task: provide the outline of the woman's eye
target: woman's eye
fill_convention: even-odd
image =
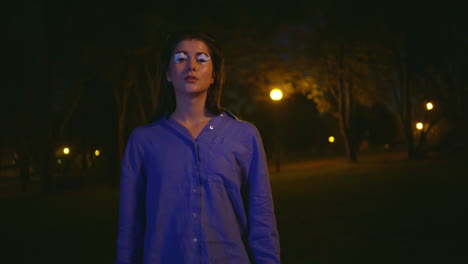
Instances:
[[[210,58],[209,56],[205,54],[202,54],[197,57],[197,61],[202,64],[204,64],[209,63],[207,62],[211,59]]]
[[[187,55],[182,52],[178,52],[180,53],[176,53],[174,56],[174,63],[180,63],[186,60],[187,60]]]

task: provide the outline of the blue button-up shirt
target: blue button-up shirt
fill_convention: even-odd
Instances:
[[[279,235],[277,231],[268,171],[262,142],[257,129],[250,123],[238,120],[229,111],[213,117],[195,140],[184,126],[166,116],[148,125],[137,128],[130,134],[122,164],[117,251],[117,264],[182,264],[201,263],[226,264],[230,263],[241,264],[255,263],[259,264],[280,263]]]

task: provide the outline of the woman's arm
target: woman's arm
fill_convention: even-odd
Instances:
[[[127,144],[122,163],[120,190],[119,217],[116,264],[138,264],[143,263],[143,248],[145,228],[145,192],[146,180],[143,173],[143,149],[139,143],[140,139],[135,129],[130,136]]]
[[[257,129],[255,129],[255,133],[253,139],[253,145],[250,168],[248,174],[248,213],[249,231],[248,240],[250,252],[253,263],[258,264],[280,263],[280,254],[279,235],[277,229],[269,177],[269,174],[262,142]]]

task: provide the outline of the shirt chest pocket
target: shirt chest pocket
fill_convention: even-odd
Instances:
[[[209,145],[208,150],[207,172],[206,179],[209,181],[222,183],[227,187],[235,187],[239,188],[242,183],[249,165],[248,158],[250,154],[246,147],[230,142],[223,141],[217,144],[213,144]]]

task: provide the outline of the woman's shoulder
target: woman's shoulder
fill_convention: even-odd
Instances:
[[[240,119],[229,111],[225,111],[225,113],[228,117],[232,117],[229,120],[227,128],[228,128],[228,130],[241,135],[246,136],[252,136],[256,137],[260,135],[259,134],[257,127],[252,123],[248,121]]]
[[[159,130],[163,129],[163,123],[161,119],[159,119],[144,125],[138,126],[131,131],[130,137],[139,138],[143,139],[152,136],[157,135]]]

